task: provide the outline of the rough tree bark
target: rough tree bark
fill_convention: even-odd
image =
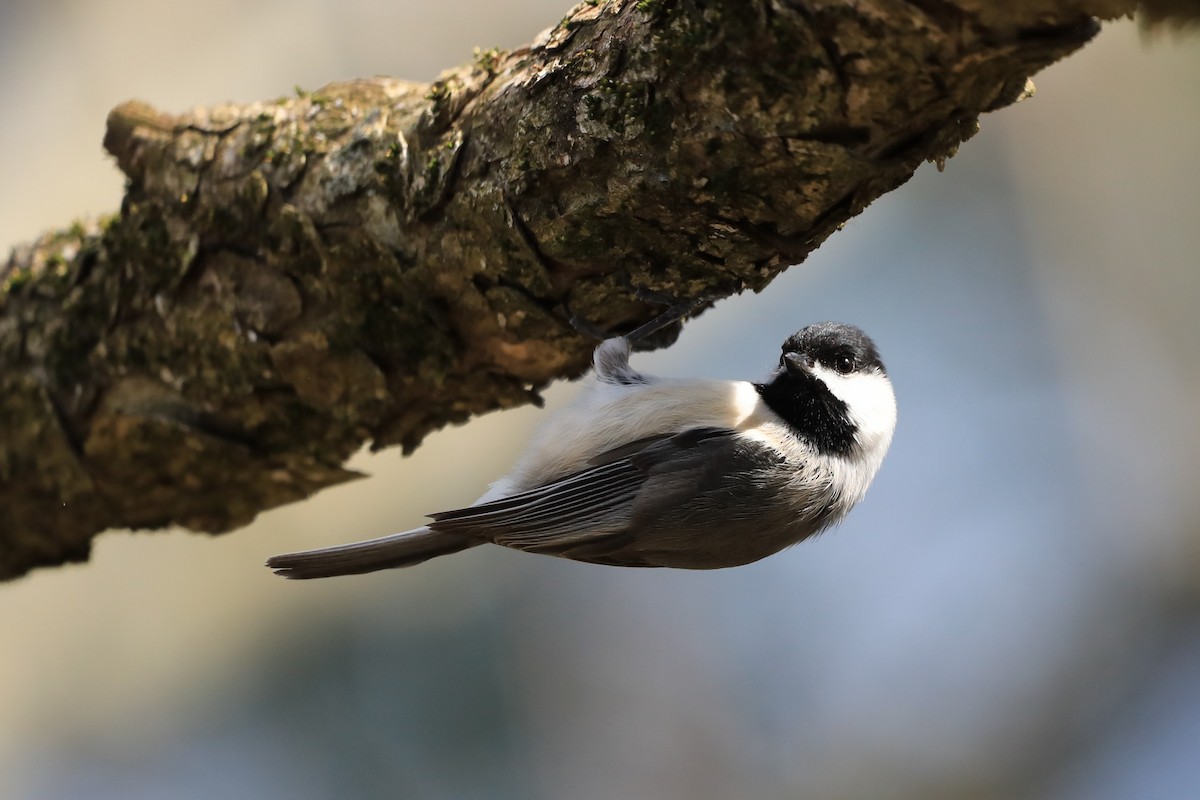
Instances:
[[[133,101],[112,111],[104,144],[129,180],[121,213],[19,246],[0,269],[0,579],[20,575],[33,567],[87,559],[91,537],[107,528],[180,526],[217,533],[245,525],[259,512],[353,477],[341,464],[365,442],[414,448],[428,431],[480,412],[530,402],[549,380],[582,372],[592,344],[566,322],[572,314],[610,331],[644,321],[657,311],[629,291],[635,285],[683,298],[759,290],[875,198],[904,182],[924,160],[942,161],[976,131],[978,116],[1023,97],[1030,75],[1087,42],[1099,28],[1093,18],[1129,13],[1136,4],[1112,0],[994,3],[977,0],[834,2],[787,0],[612,0],[583,3],[526,49],[486,52],[428,85],[383,78],[349,82],[284,99],[170,115]]]

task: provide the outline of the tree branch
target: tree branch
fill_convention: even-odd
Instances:
[[[1098,29],[1091,16],[1125,14],[1135,4],[1110,0],[992,4],[965,0],[842,3],[729,0],[611,0],[582,4],[532,45],[510,53],[487,51],[428,85],[385,78],[348,82],[270,102],[196,110],[174,117],[133,101],[111,111],[105,145],[129,180],[119,215],[52,234],[17,249],[0,269],[0,579],[37,566],[87,559],[91,537],[109,527],[153,528],[176,524],[213,533],[240,527],[262,511],[356,476],[340,466],[360,445],[415,447],[428,431],[484,411],[536,401],[540,386],[583,370],[592,344],[566,323],[575,314],[608,331],[643,322],[657,311],[629,290],[636,285],[683,298],[759,290],[877,197],[904,182],[924,160],[942,161],[976,131],[978,116],[1024,96],[1030,75],[1085,43]]]

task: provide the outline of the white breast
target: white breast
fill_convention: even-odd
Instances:
[[[497,482],[484,497],[491,499],[537,486],[584,468],[590,459],[613,448],[644,438],[696,427],[716,427],[743,429],[753,425],[766,409],[754,386],[750,382],[703,379],[654,379],[644,384],[607,384],[588,378],[590,383],[572,405],[548,420],[537,432],[509,475]]]

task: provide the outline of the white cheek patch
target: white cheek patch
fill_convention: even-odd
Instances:
[[[859,431],[858,439],[864,447],[871,448],[882,444],[885,450],[889,443],[896,423],[897,413],[895,397],[890,381],[879,372],[860,372],[844,375],[817,364],[813,370],[835,396],[848,406],[851,421]]]
[[[845,513],[864,496],[889,448],[896,422],[896,401],[890,381],[882,373],[870,372],[843,375],[818,365],[813,371],[837,398],[846,404],[851,421],[856,427],[856,453],[846,458],[835,458],[832,465],[835,475],[834,484],[841,487],[838,500],[841,513]]]

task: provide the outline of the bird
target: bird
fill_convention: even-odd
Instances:
[[[592,378],[572,403],[543,423],[511,470],[471,506],[432,514],[427,525],[379,538],[270,557],[266,565],[284,578],[311,579],[405,567],[487,543],[601,565],[709,570],[750,564],[806,539],[839,522],[863,498],[890,446],[898,415],[893,387],[875,344],[860,328],[845,323],[823,322],[805,327],[784,340],[777,367],[762,381],[656,377],[639,372],[629,364],[637,333],[605,339],[594,349]]]

